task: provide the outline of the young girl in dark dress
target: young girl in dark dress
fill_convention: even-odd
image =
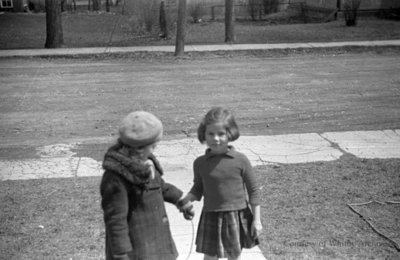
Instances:
[[[204,254],[204,260],[223,258],[234,260],[240,259],[242,248],[250,248],[258,244],[258,236],[262,230],[259,201],[260,197],[260,190],[248,158],[243,154],[237,151],[227,143],[239,138],[239,131],[233,115],[228,111],[222,108],[213,108],[206,114],[198,129],[198,138],[201,143],[206,143],[208,147],[205,153],[194,161],[194,183],[190,191],[181,203],[200,199],[204,196],[204,203],[196,240],[196,251]]]

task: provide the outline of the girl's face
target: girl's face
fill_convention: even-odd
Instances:
[[[205,133],[205,140],[207,145],[211,150],[212,153],[218,154],[222,154],[227,152],[228,150],[228,135],[225,127],[220,123],[215,123],[217,124],[213,124],[207,125]]]

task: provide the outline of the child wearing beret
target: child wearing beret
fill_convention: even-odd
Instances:
[[[164,202],[174,203],[183,212],[186,219],[191,219],[194,214],[191,203],[182,202],[182,191],[173,185],[165,182],[162,177],[163,171],[153,152],[158,141],[162,138],[163,128],[161,121],[151,113],[143,111],[134,111],[124,118],[119,129],[119,138],[116,144],[109,148],[104,157],[103,165],[104,171],[100,187],[100,191],[102,198],[101,205],[103,210],[106,234],[106,260],[137,260],[175,260],[178,255],[171,233],[168,219],[165,208]]]

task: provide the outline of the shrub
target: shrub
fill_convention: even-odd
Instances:
[[[347,26],[355,26],[357,23],[357,12],[359,8],[361,1],[362,0],[345,0],[344,4],[343,2],[344,15],[345,21]]]
[[[252,20],[256,20],[257,16],[261,16],[260,15],[263,10],[262,9],[264,8],[262,4],[259,0],[249,0],[248,3],[248,11],[250,16]]]
[[[264,11],[264,13],[268,14],[273,13],[279,12],[278,11],[280,3],[280,1],[278,0],[262,0]]]
[[[206,10],[205,10],[204,6],[199,3],[194,2],[190,2],[189,7],[188,13],[191,18],[192,18],[194,23],[200,22],[201,21],[203,16],[206,14]]]
[[[158,24],[159,14],[159,6],[157,0],[139,0],[135,1],[127,1],[127,13],[131,16],[130,20],[133,21],[133,27],[139,32],[145,31],[148,32],[153,32],[154,26]]]

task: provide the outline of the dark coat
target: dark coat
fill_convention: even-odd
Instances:
[[[103,166],[105,170],[100,187],[106,234],[106,260],[113,260],[113,255],[128,253],[131,260],[176,260],[178,253],[171,234],[168,219],[165,208],[164,201],[176,204],[179,199],[182,195],[182,191],[171,184],[165,183],[162,177],[163,172],[157,160],[153,155],[149,158],[153,161],[156,169],[155,178],[151,179],[151,170],[139,160],[130,158],[118,152],[122,145],[118,143],[107,151],[104,159]]]

